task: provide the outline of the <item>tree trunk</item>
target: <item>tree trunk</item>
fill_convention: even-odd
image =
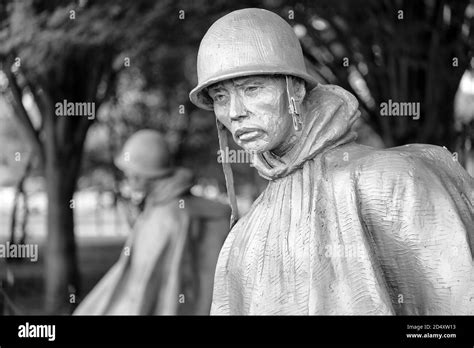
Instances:
[[[79,286],[79,278],[74,230],[73,199],[77,178],[77,171],[72,171],[70,166],[79,167],[72,162],[81,161],[71,153],[67,160],[62,161],[48,156],[46,167],[47,195],[48,199],[47,232],[47,241],[44,252],[45,262],[45,307],[47,314],[61,314],[70,313],[73,308],[74,304],[70,302],[70,296]]]

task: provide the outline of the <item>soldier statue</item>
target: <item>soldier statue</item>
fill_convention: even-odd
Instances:
[[[228,163],[224,163],[233,215],[233,227],[220,253],[216,270],[211,314],[250,315],[352,315],[413,315],[474,314],[474,277],[473,268],[474,232],[474,180],[444,148],[432,145],[416,144],[380,150],[357,144],[353,125],[359,116],[358,101],[352,94],[337,86],[320,84],[307,72],[300,44],[290,25],[277,14],[261,9],[244,9],[227,14],[212,25],[201,41],[197,61],[198,85],[190,93],[190,100],[200,108],[213,111],[216,117],[221,146],[226,146],[226,128],[240,147],[254,154],[253,164],[260,175],[270,182],[245,215],[239,218],[233,194],[232,175]]]

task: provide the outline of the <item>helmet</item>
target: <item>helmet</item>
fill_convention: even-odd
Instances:
[[[209,110],[213,110],[212,101],[203,89],[217,82],[238,77],[253,75],[279,74],[299,77],[306,81],[309,87],[313,87],[317,84],[316,80],[307,73],[301,46],[291,26],[277,14],[266,10],[255,8],[250,8],[232,12],[216,21],[209,29],[203,38],[200,45],[197,60],[198,85],[190,93],[190,100],[198,107]]]
[[[169,175],[172,170],[170,164],[170,153],[166,142],[162,134],[157,131],[149,129],[145,129],[135,133],[126,141],[120,154],[115,159],[115,165],[123,171],[132,172],[145,177],[151,178]]]

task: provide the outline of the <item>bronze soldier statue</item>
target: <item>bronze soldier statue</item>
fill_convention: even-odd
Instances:
[[[352,126],[359,116],[357,98],[338,86],[318,84],[306,71],[300,44],[291,27],[278,15],[262,9],[245,9],[230,13],[216,21],[202,39],[198,54],[198,85],[190,92],[190,99],[197,106],[215,113],[222,147],[226,144],[225,126],[240,147],[255,154],[253,164],[261,176],[269,180],[267,188],[257,199],[248,213],[234,225],[221,251],[216,271],[211,314],[300,314],[409,315],[474,314],[474,282],[473,259],[474,237],[474,181],[446,149],[437,146],[416,144],[380,150],[357,144]],[[235,223],[237,214],[229,165],[224,164]]]
[[[132,190],[143,197],[143,206],[132,228],[132,232],[126,243],[118,261],[79,306],[73,314],[80,315],[126,315],[195,314],[204,315],[209,314],[211,305],[213,280],[218,254],[227,234],[230,211],[225,205],[192,195],[189,191],[193,184],[193,175],[188,169],[172,167],[170,160],[170,154],[163,136],[155,130],[141,130],[128,139],[121,153],[116,160],[116,164],[125,174]]]

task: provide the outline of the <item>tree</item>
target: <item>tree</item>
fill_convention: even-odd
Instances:
[[[315,72],[323,82],[340,84],[357,96],[370,124],[383,137],[386,147],[414,142],[438,144],[454,149],[456,141],[454,131],[454,99],[461,77],[468,67],[473,53],[474,39],[472,34],[474,17],[474,2],[467,0],[409,0],[391,1],[369,0],[344,1],[323,0],[316,2],[291,2],[281,13],[288,13],[288,8],[294,8],[295,12],[293,24],[303,26],[301,38],[305,53]],[[380,117],[380,104],[389,100],[403,102],[420,102],[421,117],[418,121],[408,117]]]
[[[104,16],[104,8],[94,8],[89,11],[74,4],[61,5],[52,1],[20,1],[3,3],[1,10],[2,28],[1,34],[2,42],[0,49],[1,69],[8,79],[8,87],[15,105],[16,113],[39,161],[43,166],[47,187],[48,207],[45,261],[45,302],[47,313],[63,312],[67,310],[70,289],[78,289],[79,281],[74,233],[73,197],[80,168],[83,145],[88,130],[94,119],[84,116],[58,116],[57,105],[65,101],[72,103],[91,103],[97,110],[110,93],[115,73],[112,69],[113,50],[108,41],[110,37],[99,28],[90,27],[90,20]],[[32,95],[41,115],[41,124],[36,127],[22,102],[23,96],[28,93]],[[87,16],[80,16],[87,11]]]
[[[48,313],[67,312],[69,290],[79,290],[79,278],[74,231],[73,197],[80,171],[85,137],[96,118],[58,116],[58,105],[62,103],[91,103],[97,112],[102,103],[114,92],[115,82],[119,71],[132,66],[141,68],[146,75],[146,59],[154,60],[153,68],[165,61],[164,69],[159,69],[165,107],[169,113],[188,101],[172,105],[177,99],[167,97],[178,91],[181,99],[187,100],[187,86],[180,82],[185,70],[180,71],[175,59],[180,55],[177,50],[196,46],[199,39],[191,23],[202,23],[199,16],[191,16],[192,21],[180,22],[180,11],[188,8],[186,2],[181,5],[169,0],[157,2],[143,1],[74,1],[8,0],[0,3],[0,69],[8,80],[8,91],[14,103],[17,117],[39,161],[43,166],[47,186],[48,208],[45,259],[45,306]],[[28,94],[33,97],[40,114],[40,123],[36,125],[22,103],[23,97]],[[191,11],[202,13],[211,7],[203,2],[190,5]],[[169,34],[177,31],[184,36],[183,44],[174,46],[177,37]],[[144,59],[138,59],[147,49],[151,49]],[[180,127],[180,132],[184,134],[184,127]],[[167,51],[171,45],[173,50]]]

